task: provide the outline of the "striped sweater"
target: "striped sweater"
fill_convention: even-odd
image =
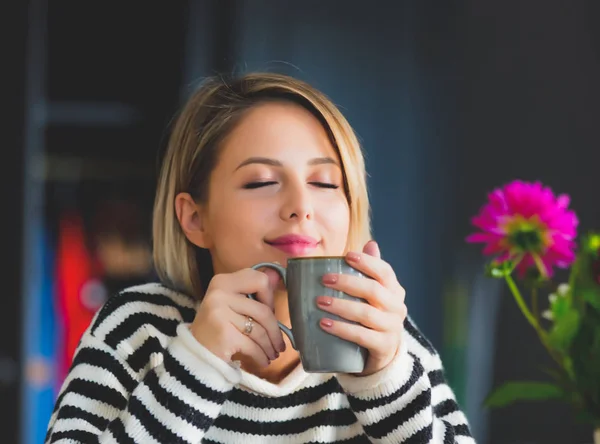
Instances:
[[[465,415],[460,411],[452,391],[445,381],[439,356],[410,320],[406,321],[402,348],[389,366],[375,374],[363,377],[340,374],[308,374],[299,366],[278,384],[272,384],[218,358],[196,341],[187,327],[194,319],[196,303],[189,297],[158,284],[147,284],[128,289],[111,298],[97,314],[80,342],[69,373],[61,389],[48,428],[46,443],[280,443],[464,443],[474,443]]]

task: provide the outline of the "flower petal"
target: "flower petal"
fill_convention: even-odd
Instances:
[[[533,251],[520,251],[525,254],[517,269],[519,273],[524,274],[534,266],[551,276],[554,267],[565,267],[572,263],[575,258],[577,229],[579,221],[575,213],[568,209],[570,198],[566,193],[556,196],[550,187],[544,186],[540,181],[530,182],[515,180],[490,192],[487,197],[488,201],[471,221],[481,232],[467,236],[467,242],[485,243],[484,254],[499,254],[506,258],[524,248],[531,248]],[[519,230],[526,232],[539,229],[542,244],[533,243],[516,246],[511,245],[514,234]],[[538,258],[537,266],[532,254]]]

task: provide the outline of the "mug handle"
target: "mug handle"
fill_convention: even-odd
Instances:
[[[257,270],[260,268],[270,268],[278,272],[283,280],[284,283],[287,287],[287,277],[286,279],[287,272],[286,268],[278,264],[266,262],[262,263],[258,263],[250,268]],[[280,329],[284,332],[289,339],[293,348],[297,350],[295,342],[291,328],[288,327],[278,321],[278,325]],[[248,294],[247,297],[256,301],[256,297],[252,294]]]

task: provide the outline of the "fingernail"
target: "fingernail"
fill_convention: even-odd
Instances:
[[[279,346],[279,351],[282,352],[284,352],[286,349],[286,345],[284,341],[280,347]]]
[[[327,297],[321,296],[317,298],[317,304],[321,306],[331,306],[333,301],[334,300],[330,297]]]
[[[321,320],[321,325],[326,328],[329,328],[333,326],[333,321],[329,319],[326,318]]]
[[[360,254],[359,254],[355,252],[348,252],[346,258],[351,261],[358,262],[360,259]]]
[[[381,256],[381,252],[378,244],[375,240],[371,240],[370,242],[375,251],[374,252],[375,255],[377,256]]]
[[[338,280],[338,276],[334,274],[325,274],[322,278],[322,282],[325,284],[330,284],[328,285],[335,284]]]

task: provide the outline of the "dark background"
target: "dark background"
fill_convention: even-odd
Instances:
[[[569,194],[581,221],[580,232],[600,227],[599,171],[600,163],[600,59],[599,2],[590,0],[472,1],[249,1],[100,2],[30,0],[18,3],[8,16],[12,25],[2,63],[2,95],[4,172],[2,185],[4,294],[0,307],[0,429],[5,443],[25,442],[23,430],[28,427],[20,385],[24,383],[23,333],[33,328],[22,321],[30,287],[38,276],[31,264],[33,252],[29,235],[36,224],[51,222],[53,210],[69,198],[89,213],[101,196],[136,198],[150,214],[157,165],[173,115],[191,89],[206,75],[264,70],[283,72],[305,79],[328,94],[341,108],[357,132],[366,150],[374,218],[374,235],[407,290],[409,312],[445,358],[450,379],[480,443],[591,443],[591,428],[577,423],[567,407],[552,403],[525,404],[494,411],[483,410],[480,403],[491,387],[507,379],[539,378],[538,366],[549,362],[505,288],[483,279],[479,247],[464,245],[471,216],[481,207],[489,190],[516,178],[543,181],[557,192]],[[36,173],[40,160],[79,166],[76,178],[56,167],[50,178]]]

